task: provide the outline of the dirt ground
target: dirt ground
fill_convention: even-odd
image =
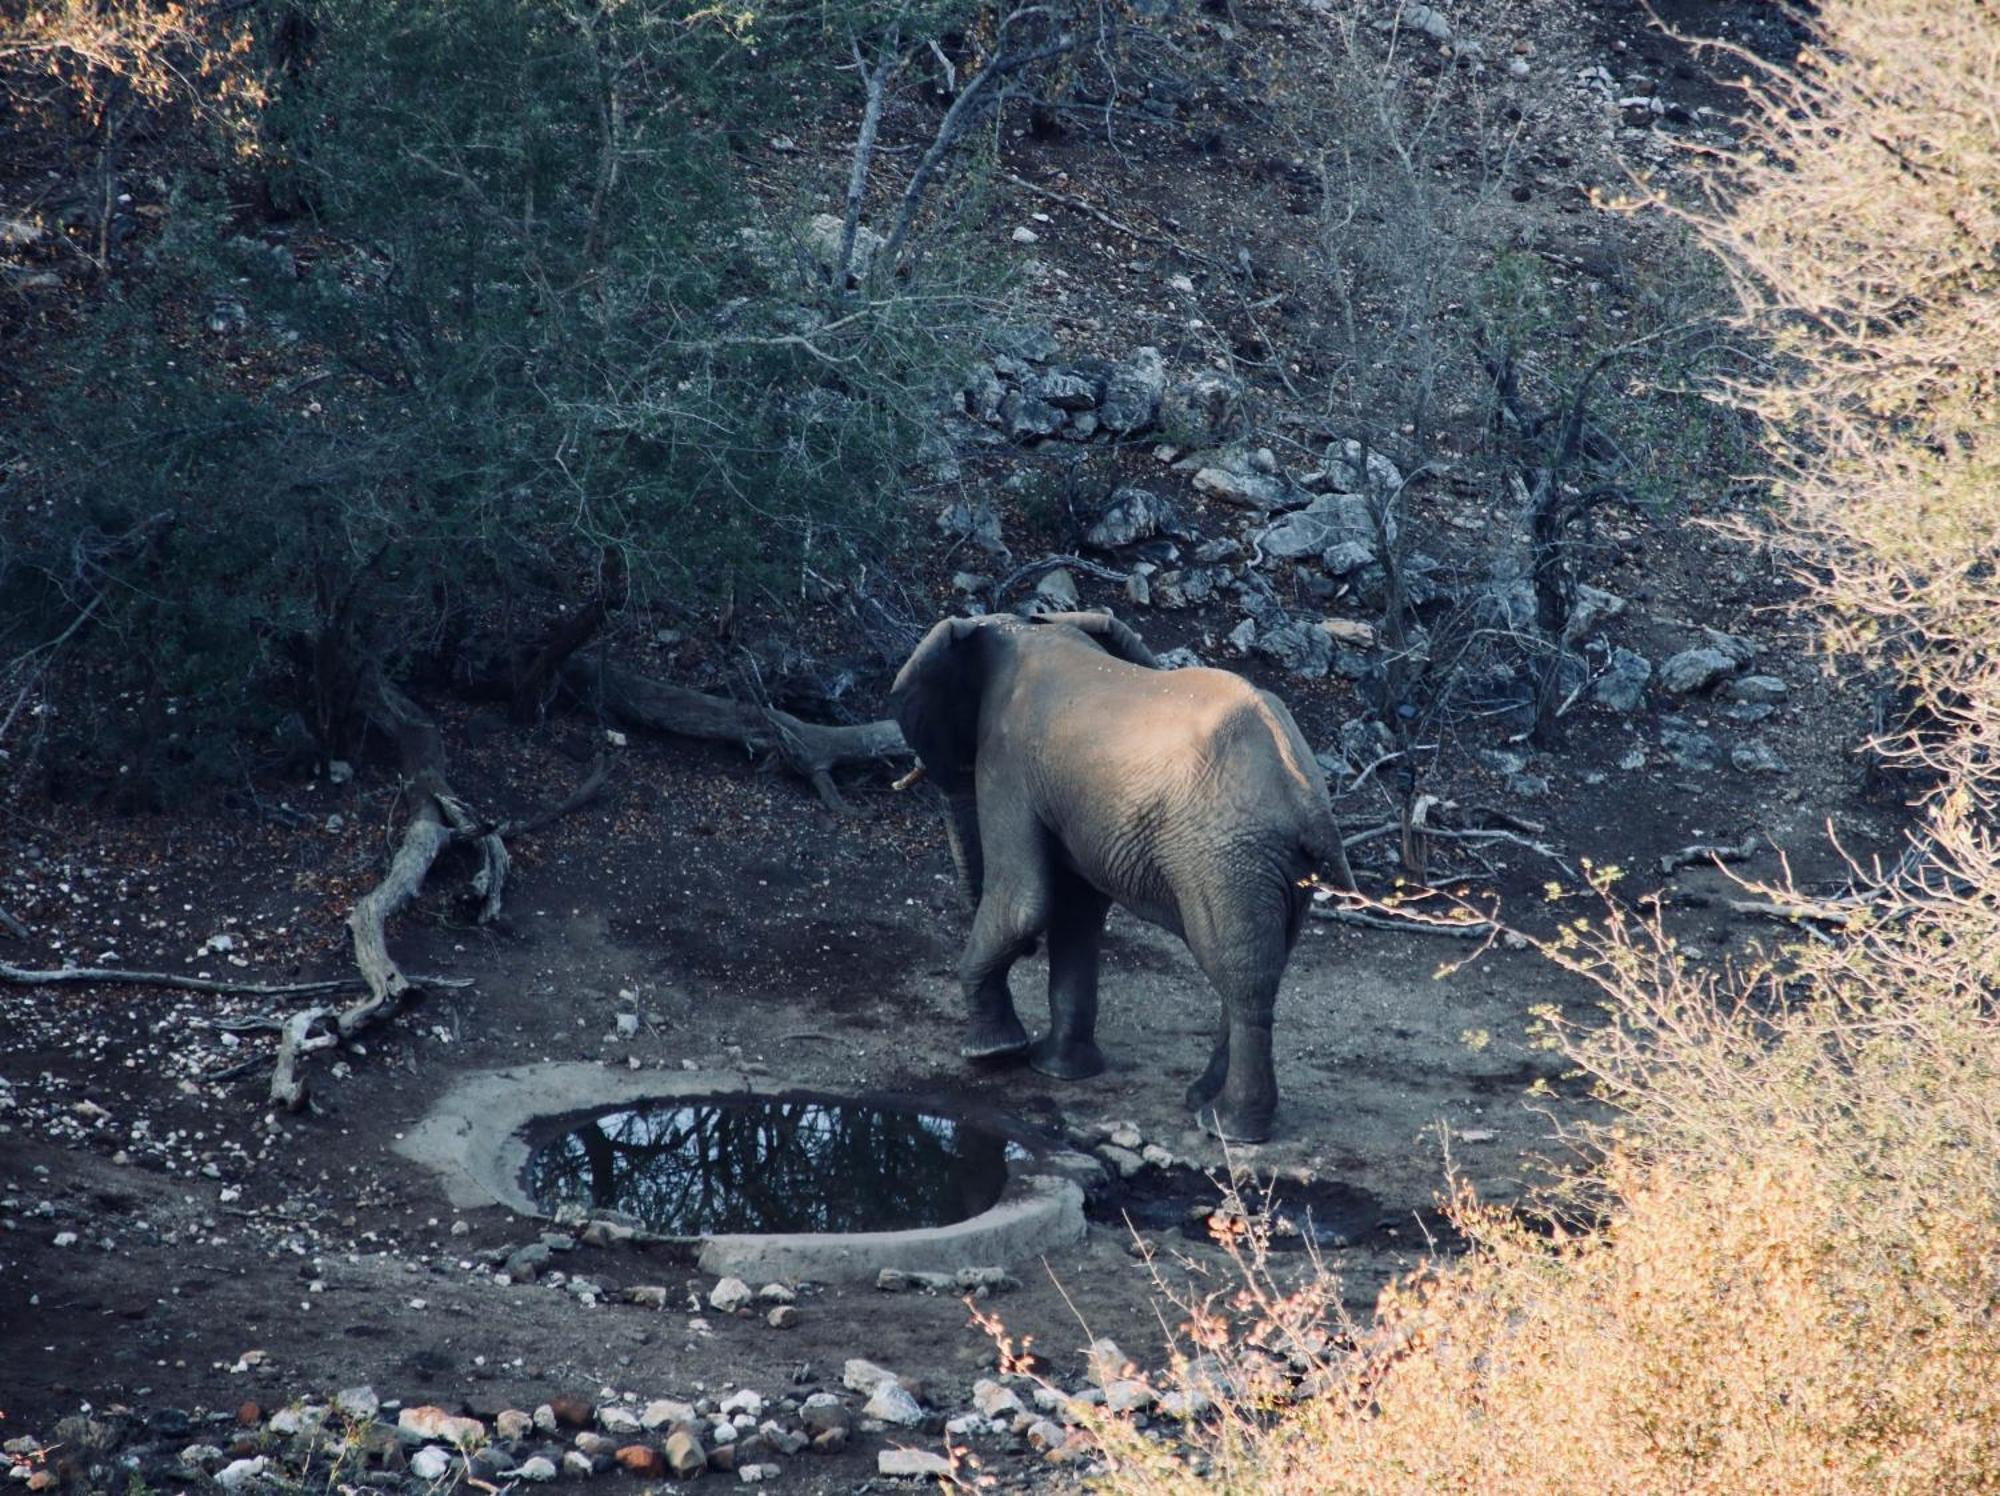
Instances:
[[[489,1253],[535,1241],[541,1226],[498,1210],[448,1210],[435,1180],[391,1148],[457,1074],[533,1060],[588,1060],[621,1067],[740,1069],[823,1089],[898,1090],[1003,1110],[1048,1133],[1088,1139],[1123,1121],[1197,1171],[1237,1164],[1302,1197],[1343,1200],[1357,1226],[1326,1258],[1356,1312],[1425,1251],[1449,1164],[1486,1199],[1513,1200],[1569,1157],[1562,1130],[1592,1113],[1530,1028],[1540,1004],[1587,1019],[1593,993],[1526,949],[1473,950],[1459,941],[1313,922],[1279,999],[1280,1136],[1230,1158],[1190,1126],[1179,1096],[1203,1060],[1216,1004],[1181,947],[1119,913],[1106,952],[1101,1037],[1111,1070],[1077,1084],[962,1064],[953,968],[964,929],[941,833],[923,794],[855,784],[856,816],[833,816],[805,789],[711,746],[632,739],[599,800],[519,844],[506,916],[476,928],[454,895],[467,869],[445,863],[391,936],[406,970],[463,979],[313,1066],[313,1109],[279,1116],[263,1103],[264,1074],[211,1078],[271,1040],[222,1030],[219,1021],[286,1012],[284,1003],[123,987],[0,990],[0,1436],[50,1431],[77,1412],[126,1418],[179,1447],[188,1421],[256,1402],[265,1410],[368,1382],[384,1397],[492,1413],[565,1395],[687,1398],[735,1386],[798,1395],[838,1383],[844,1358],[861,1355],[921,1382],[937,1409],[960,1409],[995,1349],[953,1296],[808,1288],[793,1329],[712,1313],[686,1259],[662,1249],[578,1246],[538,1283],[499,1282]],[[1696,530],[1639,529],[1599,584],[1631,600],[1612,635],[1653,660],[1696,641],[1701,623],[1749,636],[1790,692],[1759,733],[1783,750],[1782,775],[1730,768],[1726,746],[1744,736],[1707,700],[1679,708],[1724,742],[1723,768],[1691,774],[1659,751],[1658,708],[1629,717],[1579,712],[1564,751],[1531,764],[1549,790],[1525,799],[1490,765],[1468,755],[1445,780],[1454,799],[1531,820],[1556,858],[1508,845],[1477,892],[1532,934],[1581,906],[1543,902],[1546,882],[1577,886],[1585,861],[1630,868],[1627,892],[1664,888],[1671,925],[1698,960],[1717,960],[1786,931],[1729,913],[1722,875],[1695,867],[1661,877],[1657,859],[1689,843],[1764,838],[1745,875],[1775,877],[1782,847],[1802,882],[1841,874],[1826,831],[1859,856],[1896,851],[1898,811],[1857,797],[1852,751],[1865,719],[1860,692],[1820,671],[1780,582],[1753,557]],[[363,763],[355,779],[260,786],[261,802],[127,818],[15,797],[0,803],[0,903],[30,927],[0,953],[21,967],[103,964],[275,981],[347,971],[344,913],[377,876],[401,818],[388,766]],[[1135,1202],[1167,1248],[1150,1267],[1135,1258],[1116,1195],[1098,1206],[1087,1243],[1014,1268],[1022,1285],[991,1305],[1065,1386],[1081,1382],[1081,1347],[1108,1333],[1138,1360],[1158,1365],[1178,1318],[1160,1290],[1203,1296],[1232,1285],[1216,1248],[1159,1226],[1207,1188],[1180,1174]],[[455,784],[489,814],[519,813],[560,795],[600,746],[600,730],[570,718],[530,731],[440,699]],[[1552,79],[1579,58],[1654,46],[1637,10],[1602,4],[1560,24],[1505,5],[1490,10],[1540,37]],[[847,1492],[874,1478],[877,1436],[838,1455],[785,1459],[781,1490]],[[1271,678],[1319,747],[1355,707],[1348,684]],[[1059,1478],[1026,1452],[992,1449],[989,1469],[1011,1484]],[[1723,100],[1714,78],[1656,58],[1689,97]],[[1384,819],[1373,789],[1337,804],[1350,831]],[[1024,1017],[1037,1013],[1042,970],[1031,960],[1015,977]],[[616,1302],[612,1289],[665,1284],[666,1309]],[[1178,643],[1189,624],[1137,618],[1155,644]],[[1365,874],[1390,875],[1387,841],[1356,857]],[[1118,599],[1086,580],[1085,605]],[[577,1278],[607,1290],[585,1305]]]

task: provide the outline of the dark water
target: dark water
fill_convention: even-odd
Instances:
[[[1275,1251],[1297,1250],[1313,1244],[1325,1250],[1404,1238],[1421,1245],[1424,1225],[1417,1218],[1386,1215],[1379,1198],[1367,1190],[1334,1178],[1309,1184],[1284,1184],[1265,1191],[1246,1181],[1240,1191],[1243,1205],[1253,1212],[1268,1211],[1273,1232],[1268,1245]],[[1153,1232],[1177,1232],[1187,1240],[1207,1241],[1209,1226],[1191,1214],[1196,1206],[1218,1207],[1224,1197],[1219,1183],[1194,1169],[1178,1167],[1149,1171],[1093,1199],[1087,1210],[1091,1218],[1107,1224]]]
[[[1027,1156],[1001,1134],[972,1123],[893,1107],[814,1099],[727,1098],[710,1101],[669,1101],[619,1109],[589,1119],[534,1151],[526,1171],[529,1194],[550,1214],[569,1206],[616,1211],[663,1235],[901,1230],[959,1222],[994,1205],[1005,1186],[1010,1158]]]

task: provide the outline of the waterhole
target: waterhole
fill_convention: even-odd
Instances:
[[[958,1223],[992,1208],[1006,1187],[1011,1163],[1031,1156],[1001,1133],[976,1123],[905,1107],[826,1098],[682,1098],[622,1106],[588,1116],[534,1149],[526,1165],[525,1184],[538,1207],[550,1215],[611,1210],[665,1236],[903,1231]]]

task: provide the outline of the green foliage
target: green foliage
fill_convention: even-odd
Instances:
[[[896,478],[992,310],[991,284],[973,255],[931,252],[905,277],[858,292],[829,284],[826,249],[805,235],[802,205],[759,205],[740,150],[854,84],[838,71],[849,33],[887,23],[935,24],[939,15],[853,4],[738,14],[627,3],[568,8],[521,0],[410,7],[379,0],[315,0],[241,64],[262,70],[256,130],[220,140],[184,173],[144,267],[96,305],[71,342],[33,372],[37,399],[11,434],[10,488],[27,499],[0,527],[0,659],[25,660],[89,609],[90,681],[179,705],[178,741],[278,726],[291,712],[313,639],[346,632],[359,652],[462,670],[481,641],[517,640],[588,587],[606,551],[619,553],[639,601],[795,594],[802,567],[838,577],[883,541]],[[266,202],[277,225],[252,223],[243,204]]]

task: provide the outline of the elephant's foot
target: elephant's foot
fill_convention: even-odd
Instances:
[[[1197,1120],[1202,1129],[1226,1142],[1252,1144],[1268,1141],[1274,1132],[1275,1108],[1245,1108],[1231,1109],[1206,1108],[1198,1112]]]
[[[1094,1041],[1086,1040],[1061,1042],[1052,1035],[1035,1043],[1029,1051],[1029,1066],[1039,1073],[1064,1080],[1085,1079],[1102,1073],[1108,1065],[1101,1051]]]
[[[1190,1084],[1184,1094],[1184,1103],[1191,1110],[1199,1111],[1209,1107],[1221,1092],[1223,1081],[1221,1075],[1211,1076],[1205,1073]]]
[[[974,1023],[960,1048],[960,1056],[969,1061],[990,1063],[1016,1059],[1030,1051],[1030,1039],[1017,1016],[1010,1012],[1003,1016]]]

